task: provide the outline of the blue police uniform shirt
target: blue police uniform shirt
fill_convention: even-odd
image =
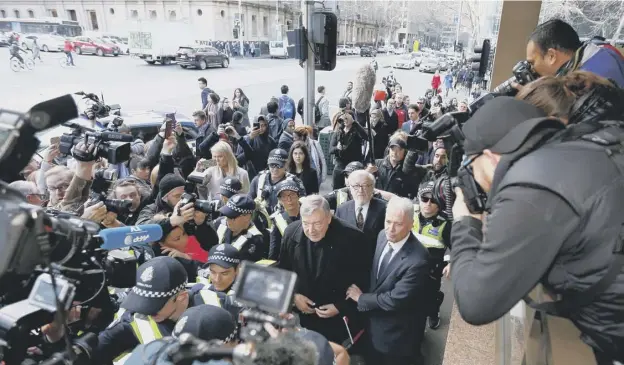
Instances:
[[[173,338],[168,341],[160,341],[138,346],[132,353],[130,357],[126,361],[123,365],[142,365],[146,364],[167,365],[174,365],[168,358],[167,352],[164,348],[176,346]],[[230,362],[222,360],[210,360],[212,361],[204,362],[194,361],[191,365],[231,365]],[[158,356],[156,361],[154,362],[156,356]]]

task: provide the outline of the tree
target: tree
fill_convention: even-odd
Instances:
[[[624,0],[582,1],[584,0],[543,0],[540,16],[540,23],[550,19],[556,18],[561,19],[571,24],[577,31],[581,37],[591,37],[597,35],[602,36],[606,38],[617,39],[621,33],[624,19]]]

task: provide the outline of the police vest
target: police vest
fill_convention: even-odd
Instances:
[[[145,344],[163,338],[163,336],[158,327],[158,325],[151,316],[143,316],[138,314],[134,314],[130,323],[131,327],[136,338],[140,344]],[[123,365],[130,356],[132,351],[126,351],[113,360],[115,365]],[[115,320],[117,320],[125,314],[126,310],[122,308],[114,316]]]
[[[284,232],[289,223],[288,223],[284,217],[283,218],[282,212],[279,211],[272,214],[271,217],[273,221],[274,225],[275,228],[276,226],[282,236],[284,235]]]
[[[336,190],[336,207],[340,206],[342,204],[351,200],[349,196],[349,192],[344,189],[338,189],[340,190]]]
[[[244,235],[240,235],[235,241],[228,244],[230,244],[240,251],[244,246],[247,241],[254,236],[262,236],[262,233],[252,224],[247,230],[247,231]],[[226,224],[221,223],[217,229],[217,234],[219,239],[219,243],[224,243],[225,234],[228,228]]]
[[[435,249],[446,249],[446,246],[444,244],[442,234],[447,222],[445,221],[439,226],[435,227],[430,223],[421,227],[418,217],[415,218],[413,227],[412,232],[423,245],[425,247],[428,249],[432,248]]]
[[[271,219],[267,209],[267,201],[263,199],[262,194],[263,190],[265,186],[268,173],[265,169],[258,176],[258,182],[255,201],[257,205],[257,210],[255,211],[264,216],[268,226],[267,228],[269,231],[273,228]]]

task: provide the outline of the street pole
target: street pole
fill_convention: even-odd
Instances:
[[[315,47],[308,42],[307,60],[305,62],[305,89],[306,91],[304,99],[304,111],[305,115],[303,124],[313,126],[314,124],[314,111],[315,103],[314,99],[315,95]],[[313,40],[313,35],[312,28],[314,12],[314,0],[305,0],[304,16],[305,26],[308,40]]]
[[[282,37],[281,32],[280,26],[279,11],[279,0],[276,0],[276,40],[281,40]]]
[[[239,45],[241,58],[244,57],[243,36],[242,37],[243,27],[244,29],[243,24],[242,19],[243,21],[242,10],[242,0],[238,0],[239,24],[240,24],[239,31],[239,35],[238,33],[239,39]]]
[[[463,6],[463,0],[460,0],[460,4],[458,18],[458,22],[456,32],[456,39],[455,43],[456,45],[459,44],[460,27],[461,25]]]
[[[356,1],[358,0],[354,0],[353,3],[354,10],[353,13],[353,18],[352,37],[352,41],[355,47],[356,39],[356,19],[357,5]]]

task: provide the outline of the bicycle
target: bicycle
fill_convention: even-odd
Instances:
[[[26,69],[30,70],[34,69],[35,65],[34,61],[30,58],[23,58],[24,62],[20,62],[17,58],[13,57],[10,60],[10,67],[14,72],[18,72],[22,70],[22,69]]]
[[[65,56],[60,57],[59,62],[62,68],[72,67],[76,67],[75,66],[74,64],[73,66],[66,54]]]

